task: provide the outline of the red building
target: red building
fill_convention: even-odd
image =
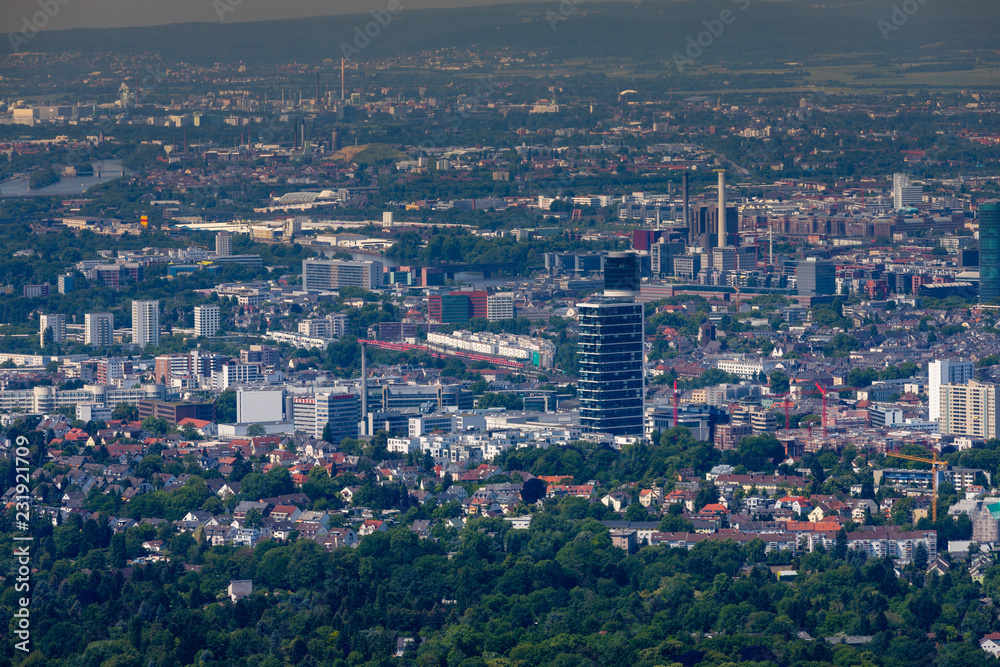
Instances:
[[[662,235],[662,231],[658,230],[645,230],[637,229],[633,231],[633,249],[637,251],[649,251],[652,246]]]

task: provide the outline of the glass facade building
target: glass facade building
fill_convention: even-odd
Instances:
[[[640,259],[638,254],[628,252],[610,253],[605,260],[603,273],[604,277],[604,293],[608,296],[637,296],[640,292]]]
[[[1000,203],[993,202],[979,205],[979,252],[980,274],[980,303],[990,305],[1000,305]]]
[[[831,295],[836,294],[836,265],[832,262],[810,260],[797,263],[796,274],[798,295],[803,296]]]
[[[587,431],[624,435],[642,436],[644,421],[644,368],[643,364],[644,316],[644,305],[616,298],[594,297],[588,302],[578,304],[580,337],[578,351],[579,371],[578,396],[580,403],[580,423]]]

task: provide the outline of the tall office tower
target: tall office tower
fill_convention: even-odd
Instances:
[[[85,330],[84,341],[86,345],[95,346],[106,346],[114,344],[114,321],[113,314],[109,313],[85,313]]]
[[[75,282],[73,274],[64,274],[58,276],[57,286],[58,284],[58,292],[61,294],[66,294],[73,291],[75,288]]]
[[[308,291],[321,291],[334,290],[348,286],[354,286],[372,290],[380,288],[383,283],[383,264],[378,261],[349,261],[308,259],[303,261],[303,290]]]
[[[220,329],[220,307],[217,305],[201,305],[194,308],[194,326],[196,336],[203,337],[213,336]]]
[[[943,435],[965,436],[975,439],[986,440],[997,437],[1000,418],[1000,403],[998,403],[998,389],[997,385],[972,381],[962,385],[945,384],[940,386],[940,415],[938,431]]]
[[[578,385],[581,425],[588,431],[609,433],[615,435],[642,435],[644,419],[644,370],[643,365],[644,311],[643,304],[615,297],[596,297],[585,303],[578,303],[580,335],[578,349],[580,379]]]
[[[580,337],[578,351],[580,378],[578,385],[581,425],[588,431],[621,435],[642,436],[644,429],[644,306],[633,301],[640,291],[639,262],[635,253],[611,253],[606,260],[604,273],[605,291],[603,296],[578,304]]]
[[[832,295],[836,293],[836,264],[826,261],[818,261],[814,258],[807,258],[806,262],[798,262],[796,269],[798,296]]]
[[[721,168],[718,172],[718,204],[717,208],[718,212],[719,220],[717,227],[718,238],[717,247],[724,247],[728,245],[727,233],[725,219],[727,211],[726,198],[726,185],[725,170]]]
[[[44,343],[46,328],[52,328],[53,343],[60,343],[64,341],[66,329],[66,316],[63,314],[42,314],[40,317],[40,342]]]
[[[981,304],[990,305],[1000,305],[1000,203],[996,202],[980,204],[979,211],[979,251],[980,285],[979,299]]]
[[[894,209],[898,210],[908,208],[915,207],[923,203],[923,189],[919,186],[912,186],[909,178],[904,174],[896,173],[893,178],[893,201]]]
[[[217,256],[230,256],[232,253],[232,238],[230,232],[222,231],[216,234],[215,243],[215,252]]]
[[[132,342],[142,348],[151,345],[159,345],[159,301],[152,300],[150,301],[132,301]]]
[[[928,393],[929,421],[939,421],[941,410],[941,404],[940,389],[942,385],[962,385],[970,381],[974,376],[974,364],[970,361],[948,360],[938,360],[928,363],[928,379],[929,389]]]
[[[682,179],[682,226],[686,228],[690,226],[689,195],[689,175],[687,170],[685,170]]]

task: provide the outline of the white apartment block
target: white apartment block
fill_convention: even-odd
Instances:
[[[221,324],[220,307],[217,305],[201,305],[194,308],[194,326],[196,336],[203,337],[213,336],[219,329]]]
[[[330,341],[329,339],[311,336],[307,336],[300,333],[277,331],[269,331],[264,337],[279,343],[283,342],[297,348],[307,349],[316,348],[322,351],[326,349]]]
[[[1000,418],[1000,404],[998,404],[998,386],[974,381],[961,385],[944,384],[939,389],[940,406],[939,431],[942,435],[956,435],[985,440],[997,437]]]
[[[53,343],[60,343],[65,340],[66,328],[66,316],[63,314],[42,314],[40,317],[40,342],[44,342],[46,329],[52,328]]]
[[[308,259],[303,261],[303,289],[307,291],[324,291],[335,290],[348,286],[359,287],[370,290],[379,289],[383,282],[383,264],[378,261],[349,261]]]
[[[114,344],[114,321],[113,314],[109,313],[85,313],[84,344],[92,346],[108,346]]]
[[[722,359],[715,364],[718,370],[750,380],[756,379],[762,373],[768,376],[777,365],[772,362],[755,359]]]
[[[213,388],[220,390],[224,390],[234,385],[241,384],[254,384],[264,382],[266,377],[263,373],[259,364],[228,363],[212,373],[212,380]]]
[[[118,389],[102,385],[85,385],[82,389],[60,390],[52,386],[40,386],[25,390],[0,390],[0,410],[8,412],[27,412],[37,414],[51,413],[59,408],[71,405],[102,404],[114,407],[123,402],[136,404],[140,400],[161,399],[165,396],[164,387],[160,385],[145,385],[128,389]]]
[[[132,301],[132,342],[141,348],[158,345],[159,341],[159,301],[154,300],[150,301]]]
[[[350,330],[349,317],[342,313],[328,315],[323,318],[303,320],[298,324],[298,333],[306,337],[328,340],[338,339],[346,334]]]
[[[526,361],[541,368],[550,368],[554,365],[555,346],[551,341],[523,336],[503,334],[494,334],[485,332],[473,333],[461,329],[450,334],[430,332],[427,339],[429,345],[462,350],[479,354],[504,357]]]
[[[974,364],[970,361],[948,360],[937,360],[928,363],[928,391],[929,421],[939,421],[941,412],[940,389],[942,385],[961,385],[970,381],[974,376]]]

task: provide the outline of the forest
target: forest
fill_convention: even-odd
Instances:
[[[126,667],[189,665],[408,665],[461,667],[531,665],[796,665],[987,665],[991,659],[974,642],[997,627],[996,612],[983,594],[996,595],[1000,580],[994,567],[980,588],[959,565],[941,577],[926,577],[914,565],[898,577],[890,561],[860,561],[842,548],[800,556],[787,565],[800,573],[793,583],[777,581],[760,540],[739,547],[732,541],[703,542],[690,551],[647,546],[631,557],[612,545],[607,529],[593,519],[570,519],[557,506],[535,514],[529,530],[515,530],[500,519],[471,519],[463,529],[438,532],[438,539],[421,539],[405,526],[363,537],[359,548],[340,547],[329,554],[313,541],[262,541],[254,548],[209,547],[186,534],[169,543],[182,556],[165,563],[118,568],[126,553],[147,537],[138,531],[114,535],[94,521],[37,526],[39,571],[32,576],[32,652],[15,665]],[[254,594],[233,604],[223,594],[232,579],[252,579]],[[832,646],[822,639],[846,634],[870,636],[869,644]],[[12,613],[16,596],[8,586],[0,605]],[[399,660],[392,657],[401,638],[411,638]]]
[[[54,523],[36,515],[32,524],[31,652],[24,656],[7,637],[6,664],[70,667],[278,666],[282,665],[496,667],[539,665],[704,666],[749,665],[808,667],[823,665],[988,665],[992,659],[978,648],[977,638],[1000,627],[992,600],[1000,594],[1000,566],[989,567],[981,584],[972,580],[966,564],[956,559],[944,575],[926,574],[926,553],[904,568],[848,550],[844,531],[830,551],[767,553],[764,541],[709,540],[687,550],[646,545],[630,556],[614,545],[602,520],[617,517],[607,506],[579,498],[548,499],[533,511],[529,529],[515,529],[501,518],[467,518],[464,524],[442,521],[461,512],[457,506],[415,505],[401,488],[362,482],[355,473],[314,469],[302,487],[314,510],[344,507],[337,494],[346,484],[361,485],[354,501],[382,511],[400,511],[391,529],[362,537],[359,547],[328,550],[310,539],[262,540],[254,547],[210,546],[202,532],[178,533],[169,521],[197,508],[220,512],[242,498],[268,497],[294,490],[286,469],[259,472],[259,461],[238,461],[241,494],[224,504],[207,490],[195,460],[165,462],[156,448],[137,465],[138,472],[196,472],[180,490],[151,492],[123,506],[94,490],[87,497],[88,516],[71,515]],[[743,439],[738,450],[722,454],[678,428],[663,432],[652,444],[616,449],[583,442],[564,447],[509,450],[500,463],[505,469],[571,476],[577,484],[595,479],[602,489],[673,477],[690,467],[699,475],[720,461],[765,470],[781,446],[770,436]],[[847,451],[842,459],[829,452],[801,460],[812,472],[812,493],[826,492],[860,481],[871,494],[871,480],[850,472],[857,452]],[[13,571],[14,507],[0,513],[0,571]],[[7,437],[28,436],[33,463],[43,461],[45,437],[20,422],[4,430]],[[131,562],[153,538],[163,541],[170,561],[148,564]],[[971,524],[940,519],[941,551],[949,539],[968,539]],[[108,526],[109,516],[164,517],[115,534]],[[225,594],[230,580],[252,580],[254,593],[234,603]],[[660,521],[662,530],[691,530],[681,514],[670,511]],[[7,585],[0,606],[12,614],[20,595]],[[420,538],[408,525],[420,519],[435,523],[429,537]],[[865,643],[831,645],[825,637],[863,636]],[[13,478],[13,462],[2,460],[0,478]],[[364,445],[344,440],[345,452]],[[775,573],[795,570],[792,581]],[[630,511],[627,520],[648,519]]]

